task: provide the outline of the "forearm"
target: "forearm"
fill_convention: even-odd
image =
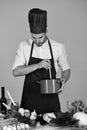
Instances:
[[[24,66],[19,66],[15,68],[12,72],[15,77],[19,76],[23,76],[28,74],[38,69],[38,65],[36,64],[32,64],[34,65]]]
[[[65,83],[69,80],[70,74],[70,69],[66,69],[68,70],[62,71],[61,76],[62,79],[64,79]]]
[[[26,66],[22,66],[22,65],[15,68],[12,72],[14,76],[21,76],[26,75],[38,69],[44,68],[47,69],[51,68],[50,62],[49,59],[45,59],[40,62],[39,63]]]

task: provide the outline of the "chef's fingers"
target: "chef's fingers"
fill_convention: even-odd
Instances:
[[[59,95],[63,94],[64,90],[61,90],[59,91],[58,92]]]
[[[61,78],[62,85],[64,85],[66,81],[64,78]]]
[[[49,59],[46,59],[42,60],[42,62],[46,62],[50,64],[51,64],[51,61]]]
[[[51,64],[50,60],[46,59],[44,60],[43,60],[39,63],[38,64],[39,68],[51,69],[49,68],[51,68]]]
[[[45,59],[43,60],[42,61],[43,65],[47,65],[51,66],[51,61],[49,59]]]
[[[42,61],[42,68],[48,69],[47,70],[51,68],[51,63],[49,59],[46,59]]]
[[[47,70],[51,68],[52,67],[48,64],[43,64],[42,68],[48,69]]]
[[[62,85],[58,92],[58,94],[63,94],[65,86],[65,82],[63,81],[62,80]]]

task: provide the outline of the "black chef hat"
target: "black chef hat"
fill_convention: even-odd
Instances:
[[[37,34],[41,33],[45,33],[46,32],[47,24],[47,11],[46,10],[42,10],[37,8],[34,8],[30,10],[28,16],[28,20],[30,27],[31,34],[32,33]]]

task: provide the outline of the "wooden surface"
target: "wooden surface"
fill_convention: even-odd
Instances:
[[[87,126],[86,129],[84,128],[70,127],[72,128],[68,127],[56,127],[52,125],[48,125],[48,124],[43,126],[39,125],[35,127],[30,127],[29,130],[87,130]],[[0,130],[4,130],[2,129],[1,128],[3,128],[3,126],[6,126],[14,124],[13,122],[14,122],[13,118],[11,118],[9,119],[0,121],[0,126]],[[24,129],[19,129],[22,130],[26,130]]]
[[[87,129],[81,128],[72,128],[60,127],[49,126],[45,125],[47,126],[34,127],[30,127],[29,130],[87,130]],[[2,129],[0,128],[0,130],[4,130]],[[22,129],[20,130],[24,130],[26,129]]]
[[[72,127],[74,128],[64,127],[57,127],[51,126],[45,125],[47,126],[34,127],[32,127],[28,130],[87,130],[87,129],[82,128],[78,128]]]

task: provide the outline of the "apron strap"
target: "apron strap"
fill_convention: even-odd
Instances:
[[[49,46],[51,54],[51,55],[53,62],[54,65],[54,60],[52,48],[49,40],[48,41]]]
[[[32,56],[33,48],[34,44],[34,40],[32,43],[30,55],[30,59]]]

